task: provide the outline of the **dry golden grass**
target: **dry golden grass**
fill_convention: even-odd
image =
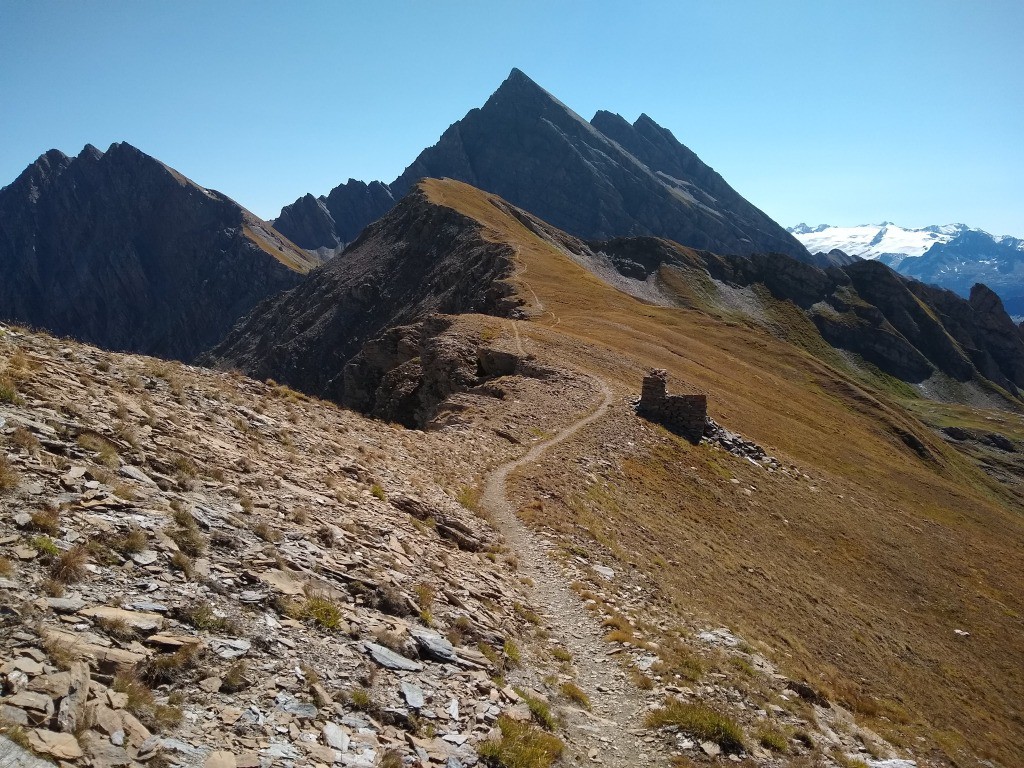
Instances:
[[[694,611],[775,649],[775,660],[855,709],[861,719],[886,735],[912,746],[921,734],[929,747],[1017,764],[1024,762],[1018,701],[1024,682],[1024,650],[1019,641],[1024,613],[1024,518],[1007,492],[934,434],[899,400],[904,390],[881,377],[872,389],[805,350],[817,342],[793,321],[792,345],[749,323],[690,309],[649,306],[609,287],[504,212],[496,199],[455,181],[426,181],[424,188],[430,198],[479,220],[486,238],[516,245],[517,274],[512,278],[534,319],[517,325],[519,333],[560,365],[603,378],[617,397],[606,417],[548,453],[542,467],[518,479],[520,504],[556,491],[528,521],[558,531],[584,529],[595,547],[645,571],[660,583],[664,606]],[[671,390],[708,393],[711,416],[728,428],[758,442],[801,474],[774,475],[728,455],[688,444],[638,419],[620,402],[638,392],[642,375],[652,366],[669,370]],[[617,463],[608,483],[592,491],[571,468],[580,455],[606,457]],[[933,459],[922,459],[899,435],[916,437]],[[695,285],[690,305],[700,306],[708,286]],[[785,306],[778,306],[778,321],[787,322]],[[957,637],[953,629],[970,631],[970,638]]]

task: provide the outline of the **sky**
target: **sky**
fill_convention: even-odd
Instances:
[[[716,169],[736,190],[783,225],[895,222],[908,227],[961,222],[998,234],[1024,235],[1024,8],[1022,0],[748,1],[462,0],[279,2],[220,0],[89,0],[0,0],[0,186],[8,184],[35,158],[52,147],[76,155],[87,142],[102,149],[125,140],[205,186],[219,190],[266,219],[306,192],[319,195],[350,178],[391,181],[451,124],[484,101],[516,66],[586,119],[603,108],[633,120],[644,111]]]

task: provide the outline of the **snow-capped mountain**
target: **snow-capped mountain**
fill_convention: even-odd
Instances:
[[[813,228],[803,223],[788,229],[813,254],[838,249],[851,256],[881,261],[901,273],[927,283],[939,285],[966,297],[974,283],[980,282],[989,286],[1001,297],[1008,312],[1017,318],[1024,317],[1024,240],[1010,236],[996,236],[960,223],[916,229],[901,227],[890,222],[876,225],[844,226],[820,225]]]

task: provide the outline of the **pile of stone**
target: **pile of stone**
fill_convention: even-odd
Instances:
[[[709,417],[707,417],[702,443],[716,446],[738,457],[744,458],[756,465],[775,471],[780,471],[784,469],[784,465],[775,458],[769,455],[760,445],[726,429]]]

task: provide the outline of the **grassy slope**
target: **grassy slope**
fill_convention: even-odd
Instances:
[[[596,539],[613,542],[621,556],[654,573],[680,605],[770,643],[790,670],[808,675],[892,736],[922,728],[949,754],[965,749],[1015,765],[1023,759],[1018,694],[1024,687],[1022,649],[1024,516],[1008,505],[1005,494],[884,393],[870,392],[809,354],[757,328],[691,310],[648,306],[607,286],[492,205],[490,197],[459,183],[430,181],[426,189],[433,199],[483,221],[487,237],[518,245],[522,296],[539,300],[533,323],[521,329],[543,341],[574,368],[599,374],[623,396],[637,393],[643,372],[650,367],[666,367],[675,388],[708,393],[712,417],[808,473],[808,482],[773,476],[745,462],[702,448],[691,448],[617,408],[593,443],[564,449],[599,453],[618,436],[636,437],[628,456],[619,455],[605,488],[588,492],[566,462],[550,461],[543,483],[557,485],[561,499],[584,499],[591,511],[586,523]],[[580,505],[551,503],[550,518],[579,523]],[[934,457],[927,461],[906,446],[897,433],[913,433]],[[968,641],[955,636],[954,627],[972,632]],[[661,570],[656,564],[675,561],[680,566]]]

